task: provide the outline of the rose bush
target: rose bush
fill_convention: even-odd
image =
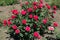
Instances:
[[[21,6],[22,8],[23,9],[19,12],[18,10],[14,9],[11,11],[13,15],[7,20],[4,20],[3,22],[4,26],[9,26],[8,34],[9,32],[10,36],[13,36],[13,38],[20,38],[21,40],[25,39],[23,40],[27,40],[37,38],[39,39],[44,35],[45,31],[46,30],[53,31],[56,26],[57,28],[58,24],[58,23],[52,20],[54,17],[53,9],[56,13],[56,9],[55,11],[56,7],[53,8],[51,12],[49,11],[51,8],[49,4],[44,5],[42,0],[40,0],[40,2],[33,1],[35,2],[31,3],[27,1],[25,2],[26,3]],[[52,26],[52,24],[53,24],[53,25]]]

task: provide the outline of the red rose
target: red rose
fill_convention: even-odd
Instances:
[[[38,38],[39,39],[42,37],[39,35]]]
[[[9,26],[13,23],[11,21],[7,21],[8,26]]]
[[[29,18],[33,18],[33,15],[31,14],[30,13]]]
[[[43,4],[41,2],[38,7],[38,8],[42,8],[43,6]]]
[[[26,11],[24,10],[22,10],[21,13],[22,15],[26,15]]]
[[[11,21],[12,19],[13,18],[8,18],[8,21]]]
[[[33,6],[33,9],[36,10],[37,8],[37,6]]]
[[[47,20],[45,19],[43,19],[43,24],[46,24],[47,22]]]
[[[24,18],[22,21],[22,24],[26,24],[26,20]]]
[[[53,6],[53,9],[56,10],[58,8],[55,6]]]
[[[6,26],[7,24],[7,20],[3,20],[3,25]]]
[[[19,13],[18,10],[14,9],[13,11],[12,9],[12,13],[16,15]]]
[[[30,27],[28,26],[26,26],[25,29],[25,31],[29,32],[30,31]]]
[[[34,37],[38,38],[39,34],[38,32],[34,32],[33,35]]]
[[[36,0],[34,3],[33,1],[33,5],[37,5],[37,4]]]
[[[14,19],[16,18],[16,15],[12,15],[11,18]]]
[[[56,10],[53,10],[53,13],[56,14]]]
[[[34,20],[38,21],[36,20],[38,20],[38,16],[36,15],[34,15]]]
[[[28,8],[27,10],[28,12],[32,12],[33,11],[32,8]]]
[[[15,30],[18,28],[16,27],[18,26],[14,25],[11,27]]]
[[[58,26],[58,23],[57,22],[53,22],[53,26],[56,27]]]
[[[50,5],[46,5],[49,10],[51,8]]]
[[[49,25],[48,30],[53,31],[54,29],[54,27],[50,26]]]
[[[18,29],[14,31],[16,32],[14,33],[19,34],[20,32],[20,30]]]
[[[27,1],[25,1],[25,4],[28,5],[30,3]]]

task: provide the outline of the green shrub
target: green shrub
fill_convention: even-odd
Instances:
[[[0,6],[10,5],[14,4],[19,3],[18,0],[0,0]]]

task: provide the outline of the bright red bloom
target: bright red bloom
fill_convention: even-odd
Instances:
[[[48,5],[46,5],[48,9],[52,8],[49,6],[51,5],[46,4]]]
[[[56,14],[56,10],[53,10],[53,13]]]
[[[43,4],[41,2],[38,7],[39,8],[43,8]]]
[[[26,26],[25,29],[25,31],[29,32],[30,31],[30,27],[28,26]]]
[[[12,15],[11,18],[14,19],[16,18],[16,15]]]
[[[36,20],[38,20],[38,16],[36,15],[34,15],[34,20],[38,21]]]
[[[3,25],[6,26],[7,24],[7,20],[3,20]]]
[[[47,22],[47,20],[45,19],[43,19],[43,24],[46,24]]]
[[[37,2],[35,1],[34,0],[33,5],[37,5]]]
[[[22,15],[26,15],[26,11],[24,10],[22,10],[21,13]]]
[[[22,24],[26,24],[27,22],[24,18],[22,21]]]
[[[20,32],[20,30],[18,29],[14,31],[16,32],[14,33],[19,34]]]
[[[28,5],[30,3],[27,1],[25,1],[25,4]]]
[[[14,25],[11,27],[15,30],[18,28],[16,27],[18,26]]]
[[[53,31],[54,29],[54,27],[50,26],[49,25],[48,30]]]
[[[27,10],[28,12],[32,12],[33,11],[32,8],[28,8]]]
[[[38,38],[39,34],[38,32],[34,32],[33,35],[34,37]]]
[[[7,21],[8,26],[9,26],[13,23],[11,21]]]
[[[58,26],[58,23],[57,22],[53,22],[53,26],[56,27]]]
[[[18,13],[18,10],[14,9],[13,11],[12,9],[12,13],[16,15],[18,15],[19,11]]]
[[[56,10],[58,8],[55,6],[53,6],[53,9]]]
[[[30,13],[29,18],[33,18],[33,15],[31,14]]]
[[[35,6],[34,4],[33,9],[36,10],[37,8],[36,4]]]

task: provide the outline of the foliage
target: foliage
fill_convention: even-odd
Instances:
[[[39,39],[44,35],[45,31],[45,30],[54,31],[54,28],[58,26],[58,25],[55,21],[51,20],[55,17],[52,15],[56,12],[51,11],[53,12],[48,11],[51,9],[49,5],[47,3],[46,7],[44,4],[43,6],[43,1],[40,0],[40,2],[33,1],[32,3],[28,1],[27,1],[23,4],[21,5],[22,9],[20,12],[18,10],[14,9],[12,11],[12,15],[8,20],[4,20],[3,23],[4,26],[9,26],[8,34],[9,32],[10,36],[16,38],[14,39],[21,38],[23,40],[23,39],[26,40],[37,38]],[[53,10],[56,11],[56,9],[54,6]],[[54,25],[51,25],[52,24]]]
[[[19,3],[18,0],[0,0],[0,6],[10,5],[14,4]]]

